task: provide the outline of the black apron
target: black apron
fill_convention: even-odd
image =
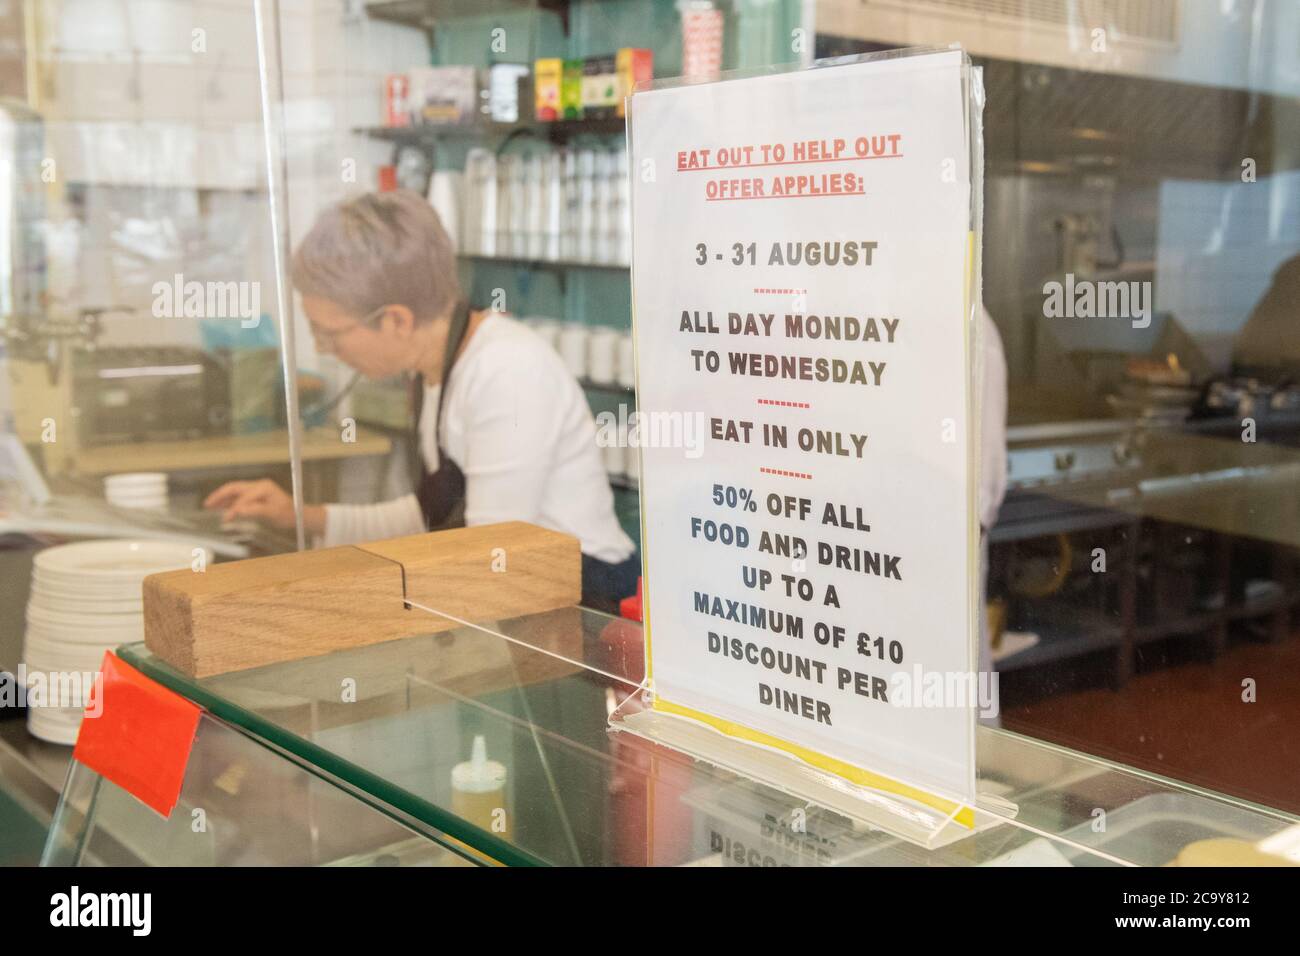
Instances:
[[[456,356],[465,339],[471,310],[467,301],[463,300],[456,304],[451,321],[443,364],[439,397],[434,422],[434,433],[439,465],[437,472],[430,473],[421,451],[420,432],[420,417],[423,408],[424,392],[423,376],[417,374],[413,380],[414,426],[412,457],[414,461],[413,482],[426,529],[431,531],[464,526],[465,478],[461,469],[448,455],[441,442],[440,427],[443,406],[448,390]]]

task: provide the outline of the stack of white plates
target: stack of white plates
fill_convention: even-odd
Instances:
[[[29,687],[38,680],[46,687],[45,700],[34,701],[29,691],[28,729],[37,738],[63,744],[75,743],[87,695],[107,649],[143,639],[142,580],[147,574],[192,566],[194,548],[182,542],[111,540],[76,543],[48,548],[36,556],[28,606],[23,658]],[[74,692],[60,700],[59,687]]]
[[[150,473],[127,473],[108,476],[104,479],[105,496],[108,502],[117,507],[138,509],[161,510],[167,507],[167,474],[160,472]]]

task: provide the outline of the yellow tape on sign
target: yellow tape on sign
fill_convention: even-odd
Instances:
[[[740,724],[673,703],[656,696],[653,703],[653,709],[668,714],[685,717],[705,724],[731,737],[779,750],[822,770],[831,773],[857,785],[906,798],[952,817],[955,822],[968,830],[974,827],[974,809],[903,783]]]

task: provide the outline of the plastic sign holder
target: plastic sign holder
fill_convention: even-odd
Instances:
[[[825,770],[792,754],[787,746],[770,746],[740,737],[741,727],[727,732],[669,710],[656,710],[653,692],[646,689],[622,702],[610,716],[609,728],[666,747],[767,786],[789,796],[794,802],[817,805],[924,848],[937,849],[1015,817],[1017,806],[993,794],[979,794],[974,802],[901,785],[895,780],[879,779],[861,768],[833,765]]]
[[[646,684],[611,713],[610,729],[664,745],[922,846],[939,847],[1014,816],[1017,808],[976,788],[976,698],[897,710],[896,680],[912,671],[977,679],[980,545],[978,518],[979,420],[978,326],[983,164],[981,76],[962,49],[953,47],[900,50],[703,81],[678,80],[639,85],[627,104],[633,234],[633,315],[640,427]],[[704,440],[681,451],[662,427],[692,418],[706,424]]]

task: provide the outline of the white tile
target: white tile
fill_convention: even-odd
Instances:
[[[235,122],[260,122],[262,117],[260,78],[259,72],[253,69],[216,65],[207,65],[199,71],[197,88],[198,100],[198,114],[202,122],[212,124],[223,124]]]
[[[135,66],[129,63],[62,61],[41,64],[48,71],[42,92],[42,110],[47,116],[68,119],[112,121],[129,121],[139,118],[142,92]]]
[[[139,88],[141,92],[140,115],[144,121],[182,121],[197,122],[199,101],[200,72],[195,66],[170,65],[159,63],[142,63],[139,68]]]
[[[128,0],[130,47],[146,57],[164,57],[190,54],[193,44],[193,31],[198,25],[199,4],[172,0]]]

